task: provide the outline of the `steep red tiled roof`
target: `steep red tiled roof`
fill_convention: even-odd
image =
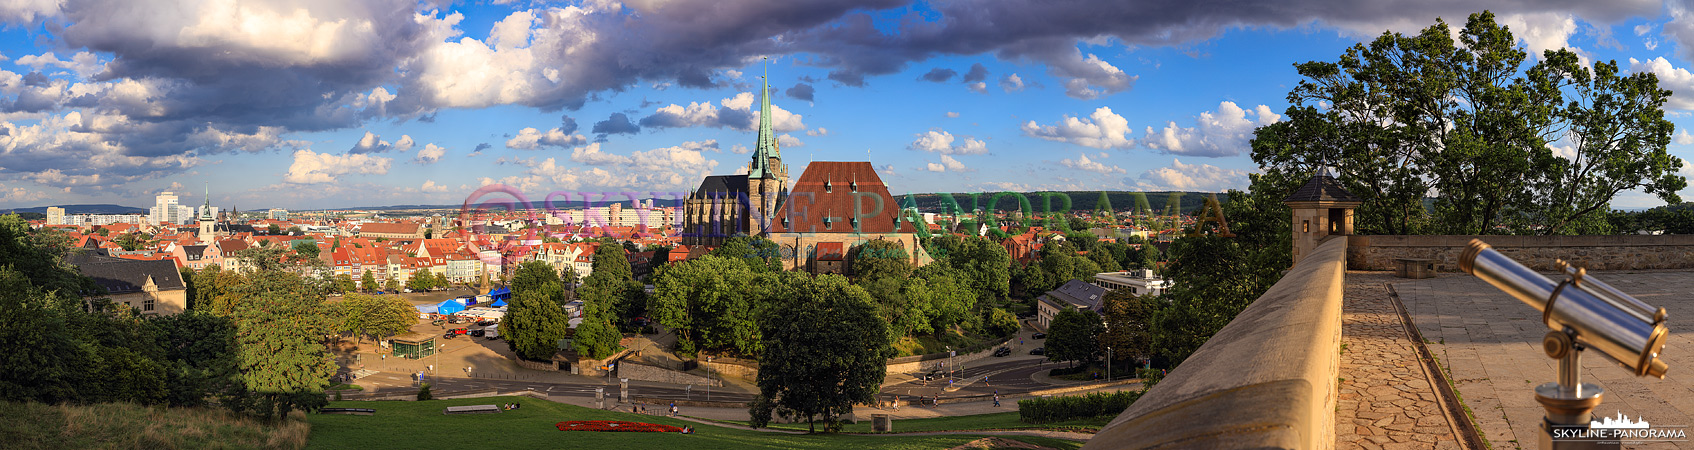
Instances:
[[[361,233],[409,234],[415,234],[419,232],[417,223],[403,222],[397,223],[375,222],[369,222],[363,224],[360,229]]]
[[[839,261],[843,260],[844,254],[843,244],[840,242],[821,242],[816,245],[816,259],[819,261]]]
[[[897,230],[895,223],[899,206],[890,195],[888,189],[869,162],[813,162],[807,168],[790,192],[781,211],[771,221],[771,232],[895,233],[910,233],[914,230],[909,222],[901,222]],[[857,217],[860,221],[855,228],[854,221]],[[827,224],[824,217],[830,218]]]

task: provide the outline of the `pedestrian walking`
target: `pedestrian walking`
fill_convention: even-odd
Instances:
[[[899,410],[899,403],[900,399],[898,395],[895,397],[892,405],[894,410],[897,411]]]
[[[938,408],[939,404],[939,397],[940,396],[936,395],[933,397],[933,401],[932,403],[933,407],[934,407]]]
[[[674,402],[673,401],[670,405],[670,413],[672,417],[676,417],[678,414],[678,408]]]
[[[997,393],[994,396],[994,407],[999,407],[1001,406],[1000,397]]]

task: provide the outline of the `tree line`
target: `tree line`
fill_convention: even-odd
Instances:
[[[62,403],[130,402],[147,405],[214,406],[267,418],[285,418],[291,410],[319,408],[325,403],[323,392],[336,368],[324,345],[339,323],[326,312],[323,289],[308,277],[302,277],[279,249],[254,248],[240,252],[255,269],[243,274],[209,274],[205,279],[217,279],[201,299],[198,291],[187,313],[149,317],[107,299],[103,290],[65,261],[65,242],[48,234],[30,233],[27,223],[16,215],[0,216],[0,318],[9,325],[0,329],[0,399]]]

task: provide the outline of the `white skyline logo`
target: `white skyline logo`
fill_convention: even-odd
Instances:
[[[1591,420],[1589,428],[1594,429],[1645,429],[1649,428],[1648,422],[1642,418],[1638,421],[1632,421],[1625,415],[1619,411],[1616,418],[1609,417],[1596,421]]]

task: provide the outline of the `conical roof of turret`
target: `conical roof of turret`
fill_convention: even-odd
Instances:
[[[1284,203],[1307,202],[1322,202],[1363,203],[1361,199],[1348,192],[1326,169],[1320,169],[1309,182],[1297,190],[1284,201]]]

